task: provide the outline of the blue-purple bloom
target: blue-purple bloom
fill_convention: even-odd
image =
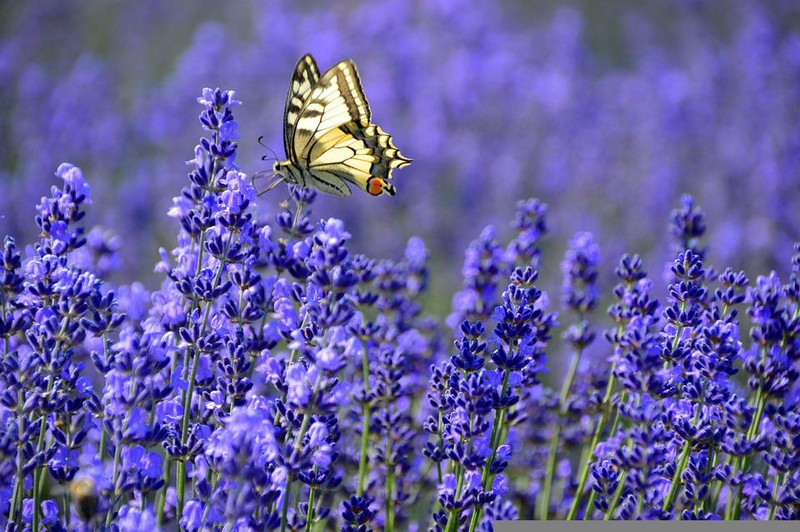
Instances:
[[[233,91],[205,88],[198,99],[202,137],[191,151],[185,185],[166,212],[178,235],[160,251],[130,231],[115,232],[87,225],[94,211],[108,208],[109,180],[86,181],[82,170],[65,162],[56,168],[57,185],[35,207],[36,238],[27,247],[6,236],[0,260],[0,517],[9,528],[63,530],[168,528],[249,530],[333,528],[362,532],[378,528],[489,531],[496,520],[535,517],[633,519],[797,519],[799,475],[800,246],[795,246],[788,278],[781,270],[750,278],[741,270],[712,268],[712,257],[750,266],[730,251],[723,228],[687,195],[669,219],[673,251],[664,288],[644,272],[651,255],[622,255],[611,291],[603,285],[608,266],[598,251],[624,247],[577,204],[569,222],[559,211],[572,199],[569,183],[589,184],[621,161],[603,124],[623,101],[607,93],[599,103],[581,88],[580,17],[561,10],[547,38],[557,55],[541,52],[542,75],[532,88],[528,69],[491,39],[498,21],[476,17],[473,10],[422,3],[423,11],[475,36],[481,62],[434,48],[443,68],[465,76],[480,66],[487,72],[470,93],[478,100],[497,91],[542,113],[536,131],[563,130],[524,148],[536,154],[543,194],[559,194],[553,208],[536,199],[519,201],[526,153],[521,143],[489,142],[493,165],[439,162],[443,184],[458,173],[469,196],[504,209],[517,202],[509,230],[489,224],[467,248],[446,326],[435,310],[446,290],[436,254],[454,248],[477,217],[443,224],[434,241],[407,236],[404,225],[387,225],[383,204],[330,203],[308,188],[275,189],[285,199],[277,210],[266,209],[238,149],[249,125],[236,119],[240,104]],[[665,59],[656,54],[621,83],[628,92],[647,91],[653,74],[671,138],[707,132],[696,120],[695,87],[677,64],[670,76],[660,74]],[[651,112],[639,106],[634,131],[642,174],[673,195],[677,181],[669,177],[687,164],[656,154],[665,137],[651,138]],[[169,97],[151,92],[132,106],[148,121],[136,131],[168,154],[182,126],[172,122]],[[143,223],[170,186],[167,169],[146,157],[132,166],[149,185],[119,208]],[[224,30],[205,28],[172,84],[194,83],[196,58],[218,55],[216,65],[232,64]],[[438,122],[414,139],[421,155],[472,154],[480,131],[443,135]],[[574,223],[592,230],[574,233],[561,264],[561,326],[545,291],[558,277],[547,236],[555,229],[557,247]],[[461,99],[431,99],[406,104],[446,125],[452,114],[470,117],[474,106]],[[451,207],[431,203],[435,193],[408,209],[421,231]],[[771,154],[767,165],[737,153],[730,167],[789,172],[796,162]],[[155,277],[135,283],[126,265],[131,253],[151,257]],[[119,126],[98,101],[96,129],[112,135]],[[101,78],[101,66],[88,63],[63,81]],[[648,206],[646,193],[615,216],[628,221]],[[315,12],[295,26],[299,35],[324,29]],[[133,159],[96,138],[85,151]],[[376,258],[364,239],[377,234],[390,258]],[[563,158],[576,130],[585,149],[571,161]],[[777,64],[798,63],[799,51],[785,44]],[[33,69],[22,93],[43,95]],[[781,83],[759,74],[752,83],[780,92]],[[0,45],[0,78],[7,70],[8,42]],[[55,131],[74,123],[67,114],[52,117]],[[363,5],[352,20],[377,19]],[[526,51],[538,38],[515,34]],[[486,185],[484,168],[505,176]],[[589,127],[579,129],[572,116],[584,116]],[[61,85],[68,101],[82,96]],[[74,131],[64,146],[81,146]],[[422,182],[408,180],[409,198]],[[398,20],[417,20],[401,8]],[[611,295],[607,318],[598,314]]]

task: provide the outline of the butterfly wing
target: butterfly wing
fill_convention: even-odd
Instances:
[[[286,157],[293,161],[297,161],[297,154],[293,151],[294,147],[293,139],[295,135],[296,126],[303,107],[307,102],[312,91],[319,80],[320,76],[319,70],[314,59],[310,54],[306,54],[297,62],[291,81],[285,105],[284,116],[284,145]]]
[[[403,157],[392,142],[391,136],[370,122],[371,112],[362,88],[359,75],[353,61],[345,60],[337,63],[320,78],[314,59],[307,55],[297,65],[286,105],[284,138],[287,155],[293,164],[301,168],[304,182],[325,192],[340,196],[350,196],[349,182],[373,195],[395,194],[395,188],[389,183],[394,169],[408,165],[412,160]]]
[[[307,164],[311,163],[310,153],[315,144],[329,132],[353,121],[367,127],[371,118],[371,112],[362,88],[359,76],[354,63],[350,60],[344,60],[331,67],[315,84],[299,112],[293,132],[292,145],[298,160],[304,159]]]
[[[350,196],[351,191],[346,182],[336,175],[330,172],[322,172],[318,174],[311,171],[306,177],[306,183],[311,186],[330,194],[342,197]]]
[[[401,168],[410,164],[411,160],[403,156],[393,143],[390,135],[374,124],[363,126],[355,122],[351,122],[328,131],[313,143],[308,156],[310,173],[317,179],[333,182],[342,180],[352,183],[373,196],[385,194],[392,195],[396,193],[395,187],[388,182],[392,177],[392,172],[397,168]]]

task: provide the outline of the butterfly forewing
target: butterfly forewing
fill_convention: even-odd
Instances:
[[[371,112],[362,88],[359,76],[352,61],[344,60],[335,65],[320,78],[308,97],[301,110],[294,134],[294,152],[298,158],[310,161],[308,157],[315,141],[331,130],[350,122],[355,122],[367,125],[371,118]]]
[[[293,74],[285,105],[284,118],[284,149],[287,157],[296,159],[296,154],[292,151],[294,146],[293,140],[297,122],[303,108],[320,77],[318,68],[314,60],[310,55],[306,54],[298,61]]]

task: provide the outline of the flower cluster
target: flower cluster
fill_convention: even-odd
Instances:
[[[160,250],[159,284],[149,291],[142,282],[119,286],[109,278],[125,243],[107,231],[83,227],[92,192],[80,169],[65,163],[55,171],[60,183],[38,203],[35,219],[40,239],[23,249],[6,236],[0,257],[0,520],[11,530],[115,529],[250,530],[335,528],[361,532],[376,529],[491,530],[495,520],[524,518],[611,519],[798,519],[800,475],[800,369],[800,245],[796,245],[787,282],[776,271],[752,281],[741,271],[711,268],[705,213],[687,195],[672,217],[673,256],[662,303],[639,255],[623,255],[616,269],[616,286],[604,287],[598,237],[581,231],[569,242],[562,264],[562,311],[559,318],[539,278],[551,274],[542,240],[548,230],[549,207],[535,199],[518,202],[508,236],[489,225],[466,250],[460,289],[445,324],[428,314],[429,253],[422,238],[411,237],[397,258],[379,259],[353,252],[355,238],[339,218],[312,219],[312,208],[320,208],[315,191],[294,186],[270,219],[257,209],[257,189],[237,162],[237,100],[233,91],[205,89],[198,100],[204,133],[193,153],[187,182],[168,213],[179,228],[175,247]],[[596,312],[608,296],[607,321]]]

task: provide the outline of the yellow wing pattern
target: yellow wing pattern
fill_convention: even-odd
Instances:
[[[313,175],[324,174],[331,175],[354,184],[363,190],[374,196],[384,194],[395,195],[396,189],[389,182],[395,169],[404,167],[410,164],[411,160],[403,156],[393,143],[390,135],[374,124],[370,124],[365,127],[352,122],[328,132],[315,142],[310,151],[310,162],[309,169]]]
[[[318,139],[330,130],[351,122],[368,124],[371,117],[370,109],[363,91],[358,73],[352,61],[344,59],[325,73],[312,90],[300,113],[294,137],[294,149],[299,159],[308,159],[309,151],[314,139]]]
[[[285,109],[284,140],[288,161],[275,166],[289,182],[313,186],[325,192],[341,196],[350,195],[349,182],[372,195],[395,195],[396,189],[389,182],[395,169],[407,166],[412,160],[403,156],[392,141],[392,137],[378,126],[371,123],[371,111],[363,90],[358,72],[352,60],[341,61],[332,67],[320,78],[316,64],[309,54],[297,62]]]

